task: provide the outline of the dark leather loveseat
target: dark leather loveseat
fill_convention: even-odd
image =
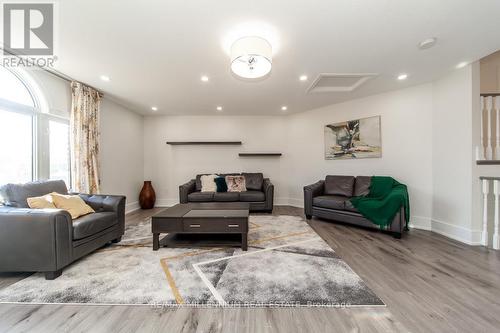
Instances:
[[[325,180],[321,180],[313,184],[304,187],[304,207],[306,218],[311,220],[312,216],[372,228],[380,229],[380,227],[362,216],[352,204],[349,199],[354,196],[362,196],[368,194],[371,181],[371,177],[367,176],[326,176]],[[405,223],[404,208],[402,207],[386,230],[396,238],[400,238],[404,229]]]
[[[28,209],[26,198],[40,196],[53,192],[66,194],[67,190],[64,181],[46,181],[23,184],[8,184],[1,187],[0,191],[5,205],[0,207],[0,272],[44,272],[46,279],[54,279],[61,275],[63,268],[78,259],[112,241],[119,242],[124,232],[125,214],[125,196],[120,196],[78,194],[82,199],[95,210],[95,213],[86,215],[73,220],[67,211],[56,209]]]
[[[218,174],[219,176],[236,175],[243,175],[245,179],[247,191],[241,192],[201,192],[201,178],[202,174],[197,175],[195,179],[193,179],[179,187],[180,203],[197,202],[248,202],[251,211],[261,211],[272,212],[273,206],[274,186],[268,178],[264,178],[262,173],[232,173],[228,174]]]

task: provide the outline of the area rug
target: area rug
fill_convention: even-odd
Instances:
[[[233,248],[161,248],[157,251],[152,250],[150,218],[138,225],[127,227],[122,243],[109,245],[76,262],[64,269],[62,276],[52,281],[45,280],[43,275],[38,273],[0,290],[0,302],[43,303],[134,304],[162,306],[264,306],[268,307],[295,306],[343,307],[358,306],[384,306],[383,302],[368,288],[362,280],[311,228],[302,218],[294,216],[250,216],[249,251]]]

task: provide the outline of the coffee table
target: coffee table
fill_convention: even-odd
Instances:
[[[212,247],[227,246],[241,246],[243,252],[247,250],[248,221],[249,211],[249,205],[245,203],[186,203],[173,206],[157,214],[152,217],[153,248],[154,252],[163,246],[174,247],[188,247],[197,246],[204,247],[208,246]],[[160,233],[168,233],[165,237],[160,240]]]

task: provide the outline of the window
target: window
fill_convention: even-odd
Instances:
[[[21,183],[33,180],[33,154],[32,143],[33,139],[32,134],[32,117],[24,114],[7,111],[0,109],[0,140],[1,144],[0,165],[0,184],[11,183]]]
[[[69,185],[70,179],[70,171],[69,158],[70,154],[69,147],[69,124],[59,121],[49,120],[49,143],[50,151],[49,178],[54,179],[61,179],[65,181],[67,185]]]
[[[63,179],[69,187],[70,182],[69,123],[68,119],[42,111],[39,101],[40,96],[36,96],[18,74],[0,66],[0,139],[2,152],[0,156],[0,185],[7,183],[21,183],[34,180],[53,179]]]

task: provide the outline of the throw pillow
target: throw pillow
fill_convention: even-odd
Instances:
[[[247,190],[254,190],[261,191],[263,186],[263,174],[261,173],[242,173],[242,174],[245,178],[245,183]]]
[[[33,209],[56,209],[56,206],[53,204],[51,194],[46,194],[48,195],[37,197],[33,197],[27,198],[27,202],[29,207]]]
[[[227,185],[228,189],[228,192],[241,192],[246,191],[245,178],[244,176],[226,176],[225,180],[226,180]]]
[[[228,190],[228,188],[226,182],[225,177],[218,176],[220,177],[215,178],[216,188],[217,188],[217,192],[227,192]]]
[[[211,175],[202,175],[201,178],[201,186],[202,184],[201,192],[216,192],[217,188],[216,186],[215,179],[218,176],[214,174]]]
[[[57,209],[62,209],[68,211],[72,218],[75,219],[81,216],[85,215],[96,212],[88,205],[77,195],[64,195],[54,192],[50,194],[52,196],[52,200]]]

